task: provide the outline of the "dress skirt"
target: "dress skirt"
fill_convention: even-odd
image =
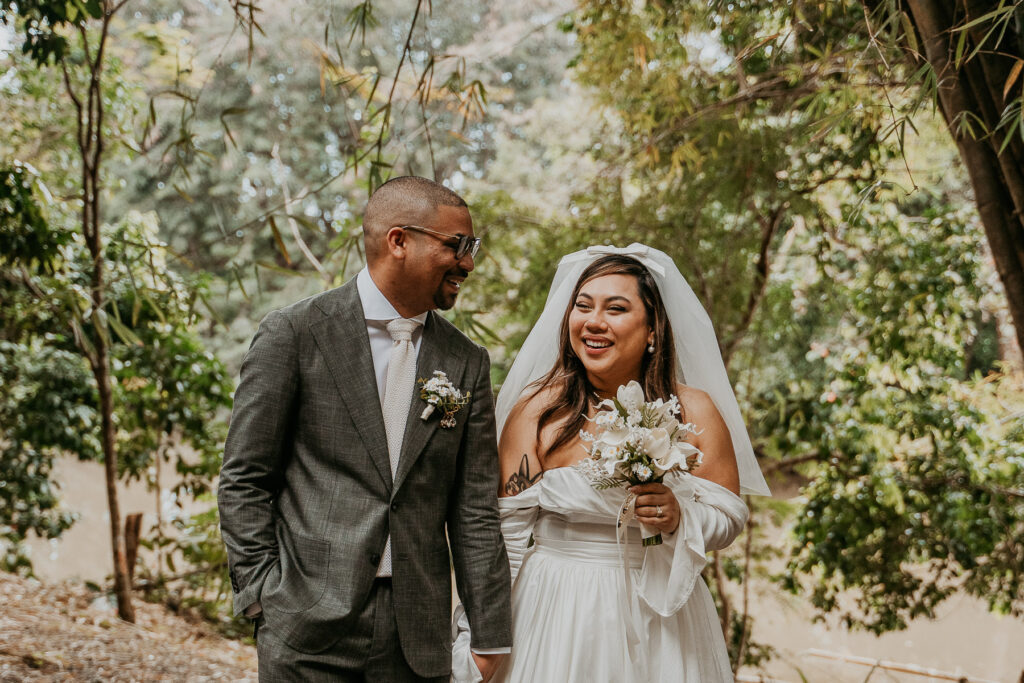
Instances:
[[[702,682],[715,683],[733,680],[720,625],[710,593],[701,579],[685,605],[670,617],[661,617],[632,595],[627,597],[623,562],[626,552],[617,546],[612,525],[570,523],[561,516],[542,512],[537,520],[532,551],[524,561],[513,592],[513,653],[506,658],[493,680],[509,683],[583,682],[592,683]],[[634,534],[629,542],[631,581],[634,586],[640,581],[645,551]],[[629,624],[636,624],[635,646],[631,653]]]

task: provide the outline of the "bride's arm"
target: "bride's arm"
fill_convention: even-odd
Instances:
[[[730,432],[713,401],[707,393],[701,390],[679,385],[679,397],[684,407],[683,420],[694,423],[699,433],[694,439],[694,445],[703,452],[702,464],[693,470],[694,475],[714,482],[738,495],[740,490],[738,469]]]
[[[544,471],[537,450],[536,429],[545,392],[541,391],[520,400],[510,413],[499,440],[500,484],[498,497],[509,497],[518,495],[539,481]]]
[[[702,391],[680,387],[679,396],[685,407],[684,420],[695,424],[701,432],[693,441],[703,454],[702,464],[693,470],[693,475],[676,476],[667,495],[640,495],[637,502],[642,522],[655,513],[648,504],[661,502],[664,526],[654,524],[664,530],[674,532],[665,536],[663,545],[648,548],[638,589],[641,597],[654,611],[663,616],[674,614],[687,602],[707,561],[707,552],[727,547],[743,531],[749,512],[739,493],[739,477],[730,433],[712,400]]]

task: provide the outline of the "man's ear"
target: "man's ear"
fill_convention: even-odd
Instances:
[[[404,260],[407,254],[408,236],[407,232],[400,227],[392,227],[385,236],[385,241],[386,249],[393,258]]]

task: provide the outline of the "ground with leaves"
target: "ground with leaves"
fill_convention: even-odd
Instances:
[[[118,620],[115,611],[104,598],[80,583],[43,584],[0,572],[0,683],[28,681],[101,681],[108,682],[149,681],[257,681],[255,648],[240,642],[224,639],[203,623],[168,611],[164,606],[136,602],[137,623],[133,625]]]

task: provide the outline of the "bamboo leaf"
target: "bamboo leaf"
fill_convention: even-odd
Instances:
[[[964,32],[980,24],[990,21],[1006,21],[1009,15],[1014,11],[1015,7],[1011,4],[998,8],[975,19],[962,26],[952,29],[955,31]]]
[[[954,66],[957,70],[961,67],[966,47],[966,43],[968,34],[965,32],[961,32],[958,37],[958,38],[955,50],[954,61]]]
[[[235,266],[232,270],[240,290],[245,298],[249,300],[249,296],[244,285],[241,275],[237,266]]]
[[[167,324],[167,319],[162,310],[152,298],[146,293],[142,293],[145,301],[153,312],[158,318],[162,324]]]
[[[276,223],[275,217],[272,214],[269,218],[270,226],[275,242],[287,265],[292,266],[292,261],[279,229]]]
[[[282,267],[277,264],[267,261],[259,261],[255,264],[262,268],[285,275],[296,277],[312,277],[313,275],[305,272]]]
[[[237,149],[237,143],[232,133],[229,125],[226,119],[227,116],[237,115],[245,113],[250,110],[246,107],[228,107],[219,114],[220,121],[227,137],[233,147]]]
[[[143,344],[141,340],[131,329],[126,326],[115,316],[108,316],[107,321],[110,327],[121,340],[124,343],[137,346],[142,346]]]
[[[917,41],[916,32],[909,16],[906,11],[900,11],[900,18],[910,51],[916,54],[919,54],[919,46]]]
[[[194,199],[178,184],[174,182],[173,187],[178,194],[186,201],[191,204],[194,203]]]
[[[1014,117],[1006,133],[997,154],[1001,155],[1009,144],[1014,138],[1015,134],[1020,127],[1021,118],[1017,117]]]
[[[1003,92],[1003,99],[1005,100],[1010,90],[1020,75],[1022,70],[1024,67],[1024,59],[1018,59],[1011,70],[1004,85]]]

